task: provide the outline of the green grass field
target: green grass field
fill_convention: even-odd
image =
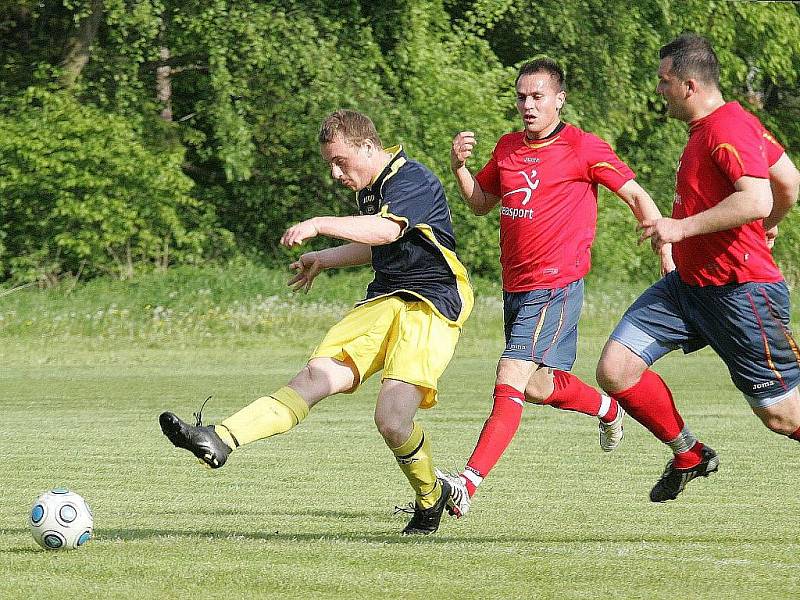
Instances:
[[[639,424],[629,422],[622,447],[610,456],[600,452],[594,419],[543,407],[527,407],[517,439],[474,499],[473,512],[464,520],[446,519],[436,536],[410,540],[397,535],[408,516],[392,514],[394,505],[412,500],[410,490],[371,421],[377,379],[354,395],[328,398],[295,431],[244,448],[221,471],[204,470],[188,453],[174,449],[160,433],[156,416],[166,408],[188,417],[212,393],[205,415],[211,422],[283,384],[301,365],[326,327],[335,320],[364,277],[346,276],[337,300],[322,304],[324,284],[300,303],[244,280],[240,297],[219,297],[218,281],[167,280],[133,292],[123,286],[99,284],[65,292],[24,291],[0,299],[0,398],[5,436],[0,437],[2,497],[0,504],[0,598],[428,598],[796,598],[800,581],[798,446],[763,429],[729,381],[722,363],[711,352],[665,358],[659,365],[692,429],[721,454],[720,473],[692,483],[678,501],[654,506],[646,497],[669,455]],[[495,363],[501,347],[499,305],[487,291],[441,384],[441,404],[419,416],[432,439],[438,464],[449,469],[464,465],[488,412]],[[40,491],[61,485],[83,494],[95,512],[95,538],[82,550],[59,553],[41,551],[29,535],[26,519],[31,502]],[[601,345],[632,291],[593,291],[590,285],[576,373],[590,381]]]

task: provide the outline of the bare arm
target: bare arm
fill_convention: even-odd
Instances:
[[[369,245],[381,245],[390,243],[399,238],[402,232],[402,225],[390,219],[375,215],[363,215],[359,216],[337,217],[328,216],[322,217],[315,217],[292,226],[283,234],[280,243],[287,247],[298,245],[311,238],[321,235]]]
[[[316,276],[325,269],[366,264],[371,262],[372,253],[370,244],[352,243],[303,254],[297,261],[291,263],[290,268],[297,272],[287,284],[295,291],[302,289],[308,293]]]
[[[631,179],[624,184],[615,194],[628,205],[639,223],[649,220],[655,220],[662,217],[660,211],[652,198],[635,180]]]
[[[661,218],[660,211],[650,195],[635,180],[631,179],[622,186],[615,194],[629,206],[640,226],[646,221],[654,221]],[[671,244],[663,244],[660,248],[656,247],[655,243],[650,243],[654,251],[659,254],[661,262],[661,271],[662,275],[675,269],[674,263],[672,259],[671,248]]]
[[[774,228],[788,213],[797,202],[800,188],[800,173],[785,152],[769,170],[769,179],[773,197],[773,203],[772,212],[763,220],[763,225],[766,230]]]
[[[683,219],[662,218],[655,221],[647,220],[640,225],[643,231],[640,240],[651,238],[658,249],[664,244],[678,242],[686,238],[735,228],[750,222],[766,218],[772,210],[772,197],[769,180],[745,176],[738,179],[734,185],[736,191],[711,208]]]
[[[465,131],[456,135],[451,146],[451,168],[458,184],[460,193],[474,214],[479,215],[484,215],[491,211],[499,202],[500,198],[492,194],[484,192],[467,167],[466,162],[471,155],[476,142],[474,132]]]
[[[351,243],[333,247],[318,251],[307,253],[313,255],[315,260],[319,261],[323,269],[336,268],[350,266],[356,266],[370,263],[372,259],[372,251],[370,245],[362,243]]]

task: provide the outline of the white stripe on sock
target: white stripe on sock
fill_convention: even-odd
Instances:
[[[611,398],[605,394],[601,394],[601,404],[597,416],[601,418],[605,417],[609,410],[611,405]]]
[[[465,470],[460,476],[470,481],[474,486],[478,487],[482,483],[483,478],[470,470]]]

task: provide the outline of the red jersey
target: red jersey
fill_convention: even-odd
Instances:
[[[784,152],[755,116],[744,110],[738,102],[728,102],[705,117],[690,123],[689,137],[678,167],[672,217],[681,219],[707,210],[735,192],[734,183],[743,176],[767,179],[769,167]],[[766,244],[765,231],[760,220],[731,229],[692,237],[673,245],[673,257],[682,280],[687,284],[701,286],[749,282],[776,282],[784,279]]]
[[[770,132],[765,129],[762,132],[762,136],[764,140],[765,152],[769,167],[772,167],[782,155],[785,151],[781,144],[780,144]]]
[[[504,290],[514,292],[563,287],[581,278],[589,271],[591,262],[590,249],[595,237],[597,216],[597,185],[601,184],[615,192],[634,176],[633,172],[623,163],[603,140],[572,125],[564,124],[545,140],[528,141],[524,131],[507,134],[498,141],[490,160],[476,176],[476,180],[484,191],[501,198],[500,227],[501,260]]]

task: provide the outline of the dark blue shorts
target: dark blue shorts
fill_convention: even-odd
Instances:
[[[577,346],[577,328],[583,302],[584,280],[579,280],[562,288],[535,290],[523,292],[504,292],[504,311],[506,347],[501,357],[527,361],[553,368],[568,371],[573,367],[576,358]]]
[[[646,290],[625,313],[610,337],[628,348],[650,365],[670,351],[680,348],[687,354],[709,345],[722,359],[728,368],[732,381],[753,407],[766,407],[785,399],[800,382],[800,352],[790,330],[790,306],[789,293],[785,283],[749,283],[702,287],[686,285],[676,272],[672,272]]]

